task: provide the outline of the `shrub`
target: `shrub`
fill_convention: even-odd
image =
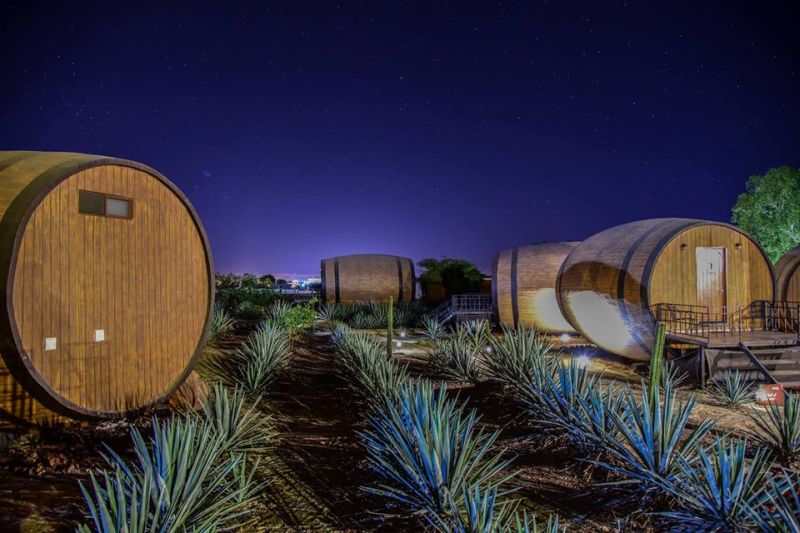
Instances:
[[[697,399],[693,396],[687,402],[676,402],[674,390],[669,382],[663,392],[663,399],[650,403],[651,392],[647,384],[642,381],[642,399],[639,403],[631,390],[624,391],[620,413],[611,413],[618,435],[609,444],[607,451],[619,463],[599,462],[606,469],[619,473],[634,481],[639,482],[647,490],[663,486],[663,482],[671,482],[679,470],[679,456],[693,462],[698,444],[714,425],[711,421],[705,420],[694,429],[687,432],[686,428],[689,417]]]
[[[465,382],[476,383],[481,380],[483,373],[483,366],[482,362],[485,352],[487,338],[483,330],[479,328],[473,328],[466,324],[457,324],[452,338],[437,340],[429,353],[429,361],[434,368],[448,379]]]
[[[684,522],[715,530],[740,530],[753,524],[752,511],[762,495],[765,483],[769,476],[771,465],[765,450],[758,450],[752,460],[746,460],[747,446],[744,441],[730,441],[719,437],[708,450],[700,448],[697,454],[697,460],[691,463],[683,457],[678,457],[680,474],[664,487],[676,497],[685,511],[665,513]]]
[[[284,329],[293,337],[299,335],[301,332],[313,330],[315,322],[316,316],[313,303],[306,303],[293,306],[284,311],[279,322]]]
[[[721,379],[713,381],[707,391],[720,403],[725,406],[733,408],[738,407],[753,400],[756,386],[748,381],[739,370],[728,370],[723,374]]]
[[[488,376],[512,387],[520,394],[525,394],[531,384],[539,389],[545,377],[553,375],[558,364],[558,359],[553,352],[552,346],[546,338],[538,334],[534,329],[520,325],[515,329],[504,326],[502,334],[499,338],[489,336],[489,342],[490,352],[484,360],[484,365]]]
[[[94,530],[103,532],[210,531],[232,526],[245,512],[245,507],[253,500],[257,487],[253,475],[255,468],[248,466],[244,454],[228,454],[226,439],[211,426],[192,418],[174,417],[163,423],[153,419],[153,433],[149,446],[137,428],[131,430],[136,456],[135,462],[128,463],[109,448],[105,459],[110,469],[99,475],[91,474],[91,487],[80,485]],[[81,531],[92,531],[88,525],[82,525]]]
[[[255,304],[250,301],[245,300],[238,303],[236,306],[235,312],[239,317],[247,319],[257,319],[263,316],[263,308]]]
[[[222,305],[216,304],[213,309],[208,332],[208,341],[212,342],[217,339],[218,336],[229,331],[233,327],[234,321],[233,317],[230,314]]]
[[[395,401],[386,403],[386,407],[370,417],[370,429],[362,434],[365,442],[370,467],[380,480],[378,484],[365,490],[388,498],[406,507],[412,512],[418,512],[432,525],[451,520],[453,509],[464,509],[464,490],[477,485],[484,489],[499,487],[514,475],[503,472],[510,462],[499,453],[491,455],[489,449],[498,437],[498,432],[487,433],[477,427],[478,419],[474,410],[468,412],[455,401],[447,399],[443,388],[436,392],[427,380],[402,385]]]
[[[751,435],[758,444],[770,449],[780,462],[788,464],[800,457],[800,395],[786,392],[783,407],[771,404],[766,407],[766,411],[762,414],[750,415],[756,426],[756,431],[751,431]]]

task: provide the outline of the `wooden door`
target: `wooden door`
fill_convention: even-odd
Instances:
[[[698,304],[708,306],[711,322],[726,322],[726,249],[722,247],[696,247],[697,288]]]

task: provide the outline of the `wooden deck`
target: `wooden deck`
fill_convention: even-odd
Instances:
[[[689,344],[711,348],[720,348],[737,347],[740,342],[749,347],[768,347],[772,346],[779,347],[798,345],[798,337],[796,333],[760,331],[742,332],[740,337],[739,333],[711,332],[707,338],[677,333],[667,333],[667,340],[672,343]]]

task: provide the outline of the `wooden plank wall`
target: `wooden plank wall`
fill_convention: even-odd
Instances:
[[[540,331],[548,333],[576,332],[565,319],[558,306],[555,291],[557,276],[562,263],[578,243],[565,242],[563,243],[546,243],[524,246],[500,252],[497,258],[497,271],[492,281],[495,285],[496,307],[499,321],[512,327],[520,323],[528,327],[535,327]],[[512,271],[515,275],[515,283],[512,283]],[[516,256],[516,266],[511,260]],[[514,310],[515,306],[517,310],[516,321]]]
[[[386,303],[391,295],[397,302],[400,295],[400,276],[398,272],[398,260],[400,265],[403,287],[403,301],[409,301],[415,298],[415,288],[413,263],[410,259],[395,256],[377,255],[354,255],[325,259],[322,267],[325,274],[326,294],[326,301],[335,303],[337,286],[336,265],[338,261],[338,279],[339,301],[343,303],[377,301]]]
[[[48,387],[65,402],[89,411],[111,412],[142,405],[159,397],[176,382],[193,355],[204,330],[208,301],[208,276],[203,242],[185,206],[175,194],[156,178],[143,171],[124,166],[110,165],[85,169],[59,184],[38,206],[24,231],[14,278],[13,307],[25,354]],[[130,220],[78,214],[78,191],[84,189],[133,199],[133,216]],[[57,337],[57,350],[44,351],[45,337]],[[94,342],[94,331],[103,328],[106,341]]]

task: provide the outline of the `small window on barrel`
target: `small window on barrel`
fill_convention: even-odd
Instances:
[[[129,199],[91,191],[79,190],[79,196],[78,207],[80,213],[94,215],[128,219],[132,217],[132,201]]]

